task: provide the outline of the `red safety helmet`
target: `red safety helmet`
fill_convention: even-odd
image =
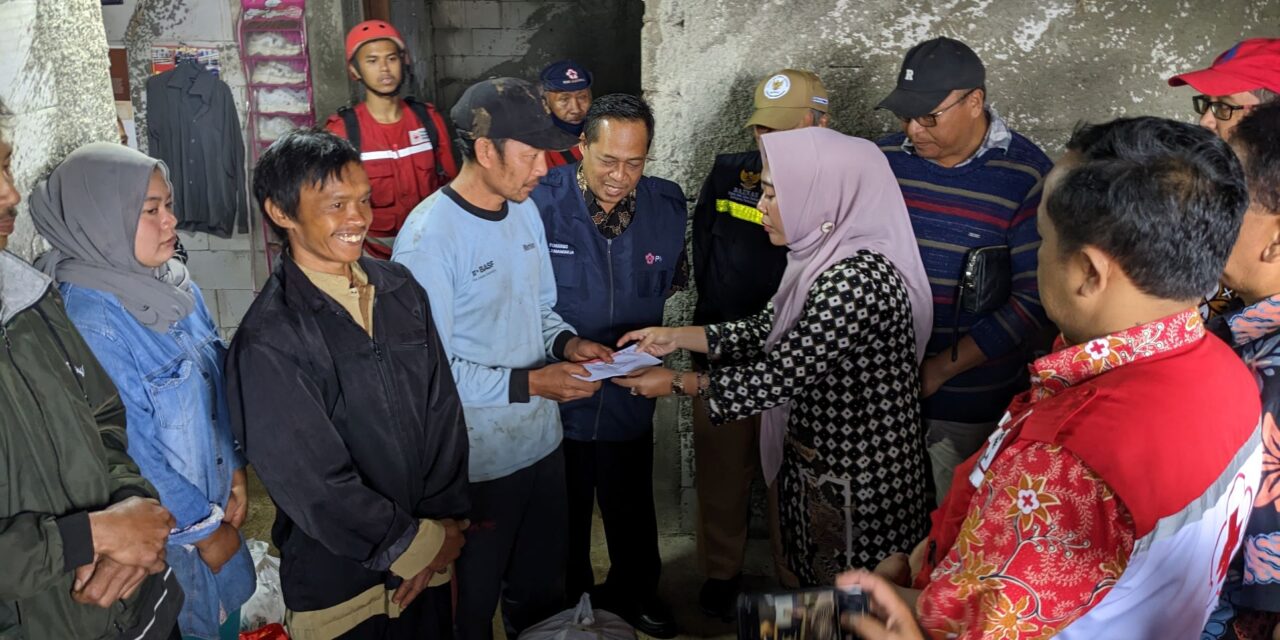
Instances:
[[[388,22],[380,20],[369,20],[358,24],[347,34],[345,43],[346,55],[346,60],[350,63],[361,46],[370,42],[378,40],[390,40],[396,43],[408,58],[404,40],[400,33]]]

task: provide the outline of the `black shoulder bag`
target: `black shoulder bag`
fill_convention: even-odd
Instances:
[[[1010,248],[1005,245],[972,248],[966,253],[957,292],[953,325],[952,362],[958,359],[959,319],[962,311],[977,315],[987,314],[1000,308],[1007,302],[1011,294],[1012,281]]]

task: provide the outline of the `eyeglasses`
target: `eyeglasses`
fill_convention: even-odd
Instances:
[[[908,124],[913,120],[923,127],[927,128],[931,128],[937,125],[937,118],[945,112],[962,103],[966,98],[977,90],[977,88],[969,90],[953,103],[935,112],[911,118],[895,114],[904,126]]]
[[[1196,113],[1203,116],[1207,111],[1212,110],[1214,116],[1217,120],[1226,121],[1231,120],[1234,116],[1236,111],[1246,110],[1248,105],[1235,105],[1219,101],[1212,101],[1209,96],[1201,94],[1193,97],[1193,108]]]

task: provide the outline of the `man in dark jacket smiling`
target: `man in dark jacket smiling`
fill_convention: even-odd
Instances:
[[[461,406],[424,292],[402,265],[360,257],[371,218],[370,186],[354,147],[331,133],[298,130],[275,142],[260,160],[254,174],[254,194],[272,226],[287,244],[279,265],[244,319],[232,344],[226,371],[234,429],[278,509],[273,538],[282,555],[281,578],[293,638],[404,638],[447,637],[451,632],[450,595],[451,563],[459,555],[466,526],[468,444]]]

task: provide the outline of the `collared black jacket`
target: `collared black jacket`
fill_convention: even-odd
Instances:
[[[148,79],[146,84],[148,145],[149,155],[165,162],[169,171],[179,229],[212,233],[221,237],[229,237],[235,229],[240,233],[248,233],[248,201],[244,143],[234,97],[228,85],[194,62],[183,62],[173,69]]]
[[[372,339],[338,303],[318,289],[286,254],[243,320],[231,346],[226,371],[233,428],[278,510],[272,538],[282,554],[281,578],[286,606],[293,611],[317,610],[338,604],[376,585],[388,583],[390,565],[411,543],[420,519],[463,518],[468,511],[468,441],[461,404],[432,318],[426,294],[403,265],[364,258],[360,262],[375,290]]]

